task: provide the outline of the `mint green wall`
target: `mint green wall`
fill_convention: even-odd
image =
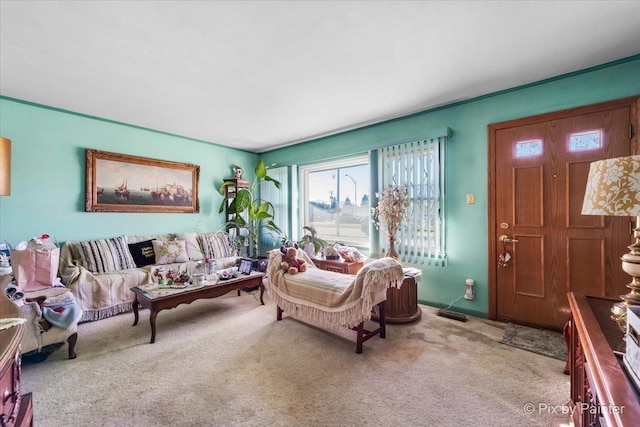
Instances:
[[[423,277],[417,288],[419,301],[438,306],[447,306],[465,292],[465,278],[475,279],[476,301],[460,299],[452,308],[482,316],[488,315],[488,173],[488,151],[487,126],[493,123],[640,94],[640,55],[623,61],[561,78],[555,79],[398,119],[268,152],[262,155],[266,163],[277,162],[281,165],[313,163],[335,157],[365,152],[382,144],[387,145],[411,135],[418,134],[449,126],[453,131],[447,150],[447,251],[449,258],[449,267],[423,267]],[[475,193],[475,205],[466,205],[466,193]]]
[[[12,187],[10,197],[0,197],[0,240],[6,240],[13,245],[19,242],[44,233],[54,236],[60,241],[134,234],[152,234],[193,231],[200,223],[210,231],[216,230],[223,222],[222,215],[218,214],[218,207],[222,199],[215,189],[225,179],[233,176],[232,166],[236,164],[243,167],[248,178],[252,177],[256,154],[162,133],[38,106],[0,97],[0,135],[12,139]],[[200,165],[199,193],[200,197],[200,214],[187,214],[97,213],[84,211],[85,177],[85,148]]]
[[[152,234],[194,230],[200,222],[209,230],[217,229],[223,220],[216,210],[221,200],[215,188],[223,178],[231,176],[234,163],[242,166],[250,179],[258,155],[198,141],[56,110],[0,97],[0,135],[12,139],[12,195],[7,197],[0,196],[0,240],[6,240],[12,244],[46,232],[61,241],[133,234]],[[476,300],[472,302],[461,299],[453,307],[480,316],[488,314],[488,285],[487,126],[492,123],[640,94],[640,55],[615,64],[446,107],[340,134],[268,152],[261,155],[267,164],[275,163],[279,166],[299,165],[367,151],[373,147],[390,144],[407,136],[426,132],[448,126],[453,130],[447,152],[447,250],[450,262],[448,267],[424,268],[418,294],[420,301],[439,306],[446,306],[464,293],[466,278],[476,280]],[[85,173],[84,151],[88,148],[200,165],[200,214],[84,213]],[[466,205],[466,193],[476,194],[476,205]]]

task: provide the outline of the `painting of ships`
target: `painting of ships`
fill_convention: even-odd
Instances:
[[[199,166],[163,160],[158,160],[94,150],[87,150],[87,187],[92,189],[86,193],[86,210],[106,212],[161,212],[188,213],[199,212],[198,191]]]
[[[191,198],[191,194],[180,185],[175,184],[167,184],[161,187],[156,187],[156,189],[151,191],[151,195],[154,200],[170,200],[176,203],[180,203],[180,204],[189,202]]]

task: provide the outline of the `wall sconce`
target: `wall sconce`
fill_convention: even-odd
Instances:
[[[0,195],[5,196],[10,195],[11,185],[11,140],[0,136]]]
[[[622,256],[622,269],[633,278],[627,286],[631,291],[627,294],[619,296],[623,301],[614,304],[611,310],[613,319],[621,330],[626,334],[627,305],[640,305],[640,155],[634,155],[597,161],[591,163],[582,210],[582,214],[591,215],[622,216],[636,216],[636,226],[634,230],[635,243],[628,247],[630,252]]]

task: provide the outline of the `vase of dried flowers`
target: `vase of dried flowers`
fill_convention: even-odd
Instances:
[[[373,222],[378,230],[382,222],[385,227],[385,233],[389,244],[385,256],[399,259],[399,255],[395,249],[396,235],[405,217],[406,211],[409,205],[408,196],[408,189],[404,186],[400,186],[393,184],[389,184],[378,197],[380,200],[378,206],[372,209]]]
[[[395,243],[394,239],[390,239],[389,242],[389,247],[385,253],[384,256],[386,257],[390,257],[396,259],[397,261],[400,257],[395,248]]]

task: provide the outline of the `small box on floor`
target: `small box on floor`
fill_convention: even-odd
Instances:
[[[626,350],[623,359],[625,367],[629,376],[638,390],[640,392],[640,306],[628,306],[627,311],[627,323],[626,346]]]

